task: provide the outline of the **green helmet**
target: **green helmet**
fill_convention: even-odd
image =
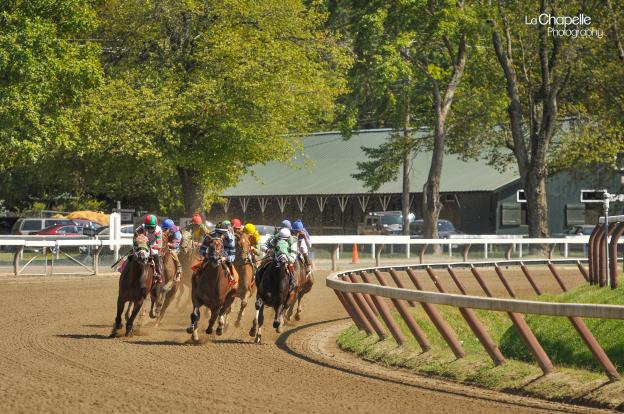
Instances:
[[[231,226],[231,222],[228,220],[224,220],[222,223],[222,225],[226,227],[230,227]]]

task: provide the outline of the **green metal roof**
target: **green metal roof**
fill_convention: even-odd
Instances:
[[[360,131],[347,141],[338,133],[318,133],[303,139],[304,155],[299,154],[293,166],[275,162],[254,167],[253,173],[243,177],[239,184],[224,191],[222,196],[324,195],[357,194],[369,193],[361,182],[351,176],[357,172],[356,162],[366,161],[366,157],[360,147],[364,146],[369,147],[378,146],[384,143],[391,131],[386,129],[378,130]],[[441,192],[493,191],[520,178],[514,168],[502,173],[481,161],[463,161],[453,155],[445,155],[441,184]],[[427,177],[430,164],[431,152],[422,152],[417,155],[414,161],[411,178],[411,192],[420,192]],[[382,186],[375,194],[402,193],[402,182],[400,173],[398,179]]]

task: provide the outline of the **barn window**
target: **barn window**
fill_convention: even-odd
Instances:
[[[516,203],[502,203],[501,208],[501,224],[504,226],[518,226],[522,224],[522,209],[520,204]]]
[[[566,226],[577,225],[581,225],[585,224],[585,204],[570,203],[565,206],[566,212],[565,210],[566,216]]]

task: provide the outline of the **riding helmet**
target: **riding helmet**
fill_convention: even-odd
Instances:
[[[292,228],[291,222],[288,220],[283,220],[280,225],[280,228],[287,228],[289,230],[293,229]]]
[[[158,220],[156,216],[152,214],[149,214],[145,217],[144,224],[147,227],[156,227],[158,224]]]
[[[163,221],[162,225],[162,229],[165,230],[170,229],[168,230],[173,230],[175,226],[175,225],[172,219],[167,219]]]
[[[292,223],[292,230],[295,231],[301,231],[304,229],[304,225],[303,224],[300,220],[297,220]]]
[[[290,236],[291,238],[291,233],[289,229],[287,228],[283,228],[279,230],[278,237],[281,239],[288,239]]]

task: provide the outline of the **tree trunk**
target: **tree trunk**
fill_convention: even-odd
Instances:
[[[531,169],[528,173],[524,180],[524,187],[527,200],[527,221],[529,229],[529,236],[534,238],[539,237],[548,237],[549,233],[548,222],[548,210],[545,184],[546,180],[545,176]]]
[[[197,212],[202,212],[203,196],[201,186],[198,182],[197,173],[196,171],[180,168],[178,168],[178,174],[182,188],[184,204],[184,210],[186,215],[189,216]]]
[[[403,162],[403,176],[402,199],[402,203],[403,235],[410,235],[409,223],[410,195],[410,177],[412,164],[411,153],[411,132],[409,128],[410,120],[409,105],[406,113],[403,134],[404,141]]]
[[[424,222],[423,231],[424,238],[438,238],[437,224],[440,212],[443,206],[440,200],[440,181],[443,163],[444,140],[444,136],[436,133],[432,158],[428,178],[423,188],[423,218]]]

